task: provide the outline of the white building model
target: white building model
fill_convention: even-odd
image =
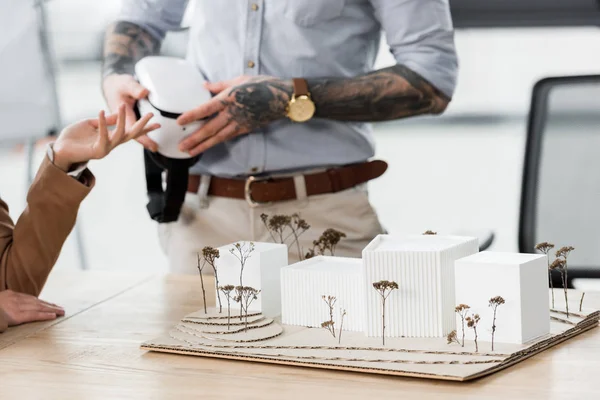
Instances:
[[[454,264],[455,260],[478,252],[478,239],[469,237],[430,235],[399,236],[379,235],[363,250],[363,261],[366,308],[365,333],[369,336],[382,336],[381,315],[381,297],[373,288],[373,283],[383,280],[394,281],[398,284],[399,288],[393,291],[387,301],[386,310],[386,337],[444,337],[455,328],[454,303]]]
[[[280,274],[281,268],[288,265],[288,246],[281,244],[254,242],[239,242],[242,252],[249,252],[250,246],[254,246],[254,250],[249,255],[244,267],[242,281],[243,286],[249,286],[261,291],[256,300],[248,307],[248,312],[261,312],[268,317],[276,317],[281,315],[280,280]],[[220,286],[232,285],[239,286],[241,271],[239,254],[235,243],[218,248],[220,255],[215,262],[217,269]]]
[[[493,311],[489,304],[491,297],[500,296],[506,301],[497,312],[496,323],[495,342],[522,344],[547,334],[550,330],[550,322],[547,259],[545,255],[486,252],[481,252],[457,261],[455,266],[456,304],[468,304],[471,308],[471,312],[479,314],[488,329],[479,329],[481,341],[491,341],[491,327],[493,323]]]

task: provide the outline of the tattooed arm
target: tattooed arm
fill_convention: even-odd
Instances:
[[[423,114],[441,114],[451,99],[419,75],[403,65],[397,65],[353,78],[328,78],[308,80],[309,90],[316,107],[315,117],[347,121],[380,121],[398,119]],[[286,109],[293,92],[292,81],[263,76],[253,77],[243,76],[230,81],[212,83],[208,86],[211,91],[218,94],[213,100],[181,116],[178,121],[182,125],[214,114],[218,115],[181,143],[181,149],[195,155],[221,142],[286,117]]]
[[[135,63],[145,56],[157,54],[160,48],[160,43],[159,39],[153,36],[142,27],[132,23],[124,21],[118,21],[109,27],[106,33],[105,39],[103,65],[102,69],[103,77],[113,74],[126,74],[133,75]]]
[[[418,74],[403,65],[396,65],[391,67],[379,70],[356,78],[344,79],[309,79],[308,84],[312,99],[316,106],[315,117],[349,121],[380,121],[398,119],[423,114],[438,114],[443,113],[451,99]]]

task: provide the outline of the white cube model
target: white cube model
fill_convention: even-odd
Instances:
[[[489,306],[489,299],[500,295],[506,302],[497,308],[495,342],[522,344],[549,333],[550,325],[547,260],[545,255],[489,252],[483,252],[455,261],[455,272],[456,304],[468,304],[472,313],[478,313],[481,319],[478,325],[478,336],[481,341],[491,341],[491,336],[493,321],[493,311]],[[467,339],[471,334],[467,332]]]
[[[454,302],[454,261],[478,252],[478,242],[477,238],[435,235],[422,235],[400,236],[378,235],[363,251],[363,257],[365,280],[366,317],[365,332],[368,336],[382,336],[381,318],[382,308],[380,295],[373,287],[373,283],[383,280],[394,281],[400,286],[390,294],[386,302],[386,337],[442,337],[455,329]]]
[[[281,312],[280,285],[280,269],[288,264],[288,246],[281,244],[254,242],[254,250],[247,259],[244,267],[242,281],[243,286],[249,286],[262,291],[248,309],[249,312],[262,312],[265,316],[272,317],[279,316]],[[237,249],[233,254],[229,251],[236,248],[234,243],[219,248],[220,255],[215,264],[217,269],[220,286],[230,285],[239,286],[241,265],[239,260],[234,254],[239,255]],[[250,248],[250,242],[239,242],[244,252]],[[221,302],[226,301],[221,293]],[[233,303],[232,308],[237,307]]]
[[[322,299],[323,295],[336,297],[334,313],[335,330],[339,329],[341,321],[340,309],[346,309],[346,315],[343,320],[343,330],[358,331],[364,331],[364,289],[361,259],[323,256],[318,256],[286,267],[281,269],[281,291],[282,323],[286,324],[313,327],[321,327],[321,323],[330,320],[329,307]]]

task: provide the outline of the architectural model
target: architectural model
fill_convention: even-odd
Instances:
[[[379,235],[364,250],[362,259],[320,256],[287,266],[287,246],[282,244],[241,242],[219,248],[219,257],[214,260],[219,283],[206,276],[201,284],[218,303],[217,291],[227,297],[221,310],[208,312],[204,309],[187,316],[167,335],[143,344],[142,348],[155,351],[373,373],[465,381],[499,371],[597,326],[600,312],[582,308],[583,297],[568,301],[565,290],[565,308],[550,308],[548,284],[548,261],[545,255],[478,252],[477,239],[428,234],[424,235],[400,236]],[[566,275],[566,247],[557,252]]]
[[[456,304],[469,304],[472,313],[480,315],[482,321],[487,321],[485,328],[479,330],[480,341],[491,341],[491,329],[493,318],[493,309],[489,305],[490,298],[496,295],[501,295],[506,302],[496,317],[496,325],[500,327],[495,333],[495,342],[522,344],[546,335],[550,332],[549,292],[547,282],[547,260],[546,255],[481,252],[458,260],[455,265]]]

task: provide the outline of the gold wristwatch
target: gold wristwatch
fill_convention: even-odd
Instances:
[[[315,104],[311,99],[306,80],[299,78],[293,78],[293,88],[294,92],[291,99],[288,104],[286,112],[288,117],[293,121],[298,122],[305,122],[312,118],[315,112]]]

